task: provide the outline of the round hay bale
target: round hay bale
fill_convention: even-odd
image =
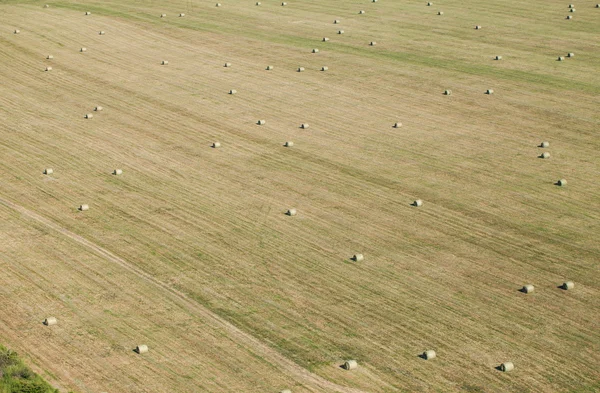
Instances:
[[[596,4],[595,8],[600,8],[600,4]]]
[[[543,152],[540,156],[540,158],[546,159],[550,158],[550,153],[548,152]]]
[[[287,147],[292,147],[294,146],[294,142],[290,141],[286,141],[288,142],[285,142],[284,146]]]
[[[328,42],[330,39],[327,37],[323,37],[322,41],[324,42]]]
[[[571,14],[570,16],[569,14],[566,18],[567,20],[571,20],[572,18]]]
[[[94,109],[94,111],[103,111],[103,107],[101,106],[96,106]]]
[[[99,31],[99,35],[105,35],[105,31]]]
[[[567,181],[565,179],[561,179],[559,180],[558,180],[556,184],[557,184],[557,185],[562,187],[567,185]]]
[[[287,210],[286,215],[291,216],[293,216],[297,215],[297,210],[294,208],[292,208]]]
[[[51,168],[46,168],[43,173],[47,175],[53,174],[53,169]]]
[[[230,95],[236,94],[238,92],[234,89],[231,89],[229,92]]]
[[[148,351],[149,350],[147,345],[138,345],[135,349],[135,351],[139,354],[147,353]]]
[[[50,71],[53,69],[51,68],[53,67],[49,66],[45,68],[45,71]]]
[[[428,1],[427,6],[432,6],[433,4],[433,2],[429,2]]]
[[[220,142],[215,142],[212,144],[212,148],[220,148],[221,146]]]
[[[258,125],[262,125],[266,124],[266,121],[264,120],[258,120],[257,123]]]
[[[395,124],[394,122],[393,128],[398,128],[402,127],[402,123],[400,122],[396,122]]]
[[[502,60],[502,56],[495,56],[495,60]]]
[[[48,55],[46,58],[46,59],[51,60],[54,58],[53,55]]]
[[[308,129],[309,128],[309,124],[305,123],[302,123],[300,126],[300,128],[304,129]]]
[[[358,364],[356,360],[348,360],[344,363],[343,367],[344,369],[349,370],[353,370],[357,368],[358,366]]]
[[[305,68],[304,67],[300,67],[296,70],[299,72],[301,72],[305,71]]]
[[[328,67],[327,66],[323,66],[321,69],[321,71],[327,71],[328,69]]]
[[[339,29],[338,34],[342,35],[340,34],[344,34],[344,30],[340,30]]]
[[[261,2],[255,2],[257,3],[254,5],[259,6],[261,5]]]
[[[513,370],[514,368],[514,364],[511,362],[506,362],[501,364],[500,368],[502,372],[509,372]]]
[[[574,4],[569,4],[569,8],[574,8]]]
[[[14,30],[14,34],[19,34],[20,32],[20,30],[16,29]]]
[[[423,359],[428,360],[434,359],[436,356],[436,352],[433,350],[426,350],[422,355]]]
[[[83,47],[80,49],[80,52],[86,52],[87,50],[87,48]]]
[[[378,44],[374,41],[371,41],[369,45],[371,46],[375,46]]]
[[[521,290],[521,292],[526,293],[532,293],[534,290],[534,286],[530,284],[526,285],[524,285]]]
[[[116,176],[122,175],[123,172],[122,169],[116,169],[114,170],[113,170],[112,174]]]
[[[480,25],[476,25],[475,28],[476,30],[480,30],[482,27]]]
[[[89,205],[85,204],[81,204],[83,205],[80,205],[79,210],[81,211],[85,211],[89,210]]]
[[[340,24],[341,22],[341,21],[336,19],[335,21],[334,19],[334,24]]]
[[[576,9],[574,8],[572,8],[568,11],[572,13],[576,11]]]
[[[316,48],[312,50],[312,53],[319,53],[319,49],[316,49]]]
[[[487,89],[486,92],[486,94],[490,95],[494,93],[494,90],[490,89]]]
[[[50,5],[46,4],[45,3],[44,8],[49,8],[49,6]]]
[[[221,3],[216,3],[216,7],[221,7]]]
[[[418,199],[413,202],[413,206],[417,207],[421,207],[423,205],[423,201],[419,199]]]
[[[280,393],[292,393],[292,391],[288,389],[287,389],[280,391]]]
[[[161,15],[161,16],[159,17],[164,18],[168,15],[164,13],[162,14]]]
[[[373,3],[375,3],[379,0],[372,0]]]
[[[538,146],[544,148],[548,148],[549,146],[549,142],[545,141],[544,141]]]
[[[228,68],[232,66],[232,64],[228,62],[227,61],[224,65],[225,68]]]
[[[444,91],[444,95],[448,95],[448,96],[452,94],[452,91],[447,89],[447,90]]]
[[[360,10],[359,13],[360,14],[365,14],[365,11],[364,10]]]
[[[438,15],[443,15],[444,14],[443,11],[438,11]]]
[[[574,53],[569,53],[568,52],[567,57],[572,58],[574,57]]]
[[[281,5],[282,6],[287,6],[287,3],[286,2],[282,2]]]
[[[49,326],[56,325],[57,323],[57,319],[54,317],[47,317],[43,322],[44,325]]]
[[[271,65],[270,65],[266,67],[266,70],[273,70],[274,67]]]
[[[574,283],[571,281],[567,281],[562,284],[561,287],[564,290],[570,290],[574,288]]]
[[[86,114],[85,117],[87,119],[91,119],[93,118],[93,114],[89,113],[91,114]]]
[[[185,17],[185,13],[181,13],[180,12],[179,17]]]
[[[351,259],[356,262],[360,262],[364,260],[364,258],[363,254],[357,254],[353,255]]]
[[[167,65],[170,63],[166,60],[164,60],[160,63],[163,65]]]
[[[91,15],[91,12],[87,11],[86,13],[85,11],[85,15]]]

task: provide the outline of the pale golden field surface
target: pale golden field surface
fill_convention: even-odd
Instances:
[[[290,0],[285,8],[277,1],[223,0],[221,8],[208,1],[114,1],[75,2],[3,1],[0,10],[0,343],[17,350],[35,369],[63,391],[102,392],[298,392],[590,392],[600,391],[600,110],[600,9],[591,1],[575,3],[576,12],[568,13],[568,3],[467,0],[418,1]],[[338,367],[347,359],[358,359],[359,368],[348,372]],[[494,368],[510,360],[516,367],[506,374]],[[427,361],[417,356],[431,348],[438,358]],[[151,351],[140,356],[131,349],[146,343]],[[573,291],[556,288],[568,279],[576,283]],[[40,323],[49,315],[60,322],[49,328]],[[532,294],[518,292],[524,284],[536,285]],[[365,254],[362,263],[349,260],[354,253]],[[560,178],[569,180],[566,188],[553,185]],[[416,198],[425,201],[419,209],[410,205]],[[89,204],[90,211],[77,212],[80,204]],[[294,206],[297,217],[283,214]],[[547,150],[551,159],[537,158]]]

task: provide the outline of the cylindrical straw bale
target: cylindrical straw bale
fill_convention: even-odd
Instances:
[[[91,12],[87,11],[86,13],[85,11],[85,15],[91,15]]]
[[[228,62],[227,61],[224,65],[224,67],[228,68],[232,66],[232,64]]]
[[[549,143],[548,141],[544,141],[538,146],[543,148],[547,148],[549,147]]]
[[[50,5],[46,4],[45,3],[44,8],[49,8],[49,6]]]
[[[574,53],[569,53],[568,52],[567,57],[572,58],[574,57]]]
[[[262,125],[266,124],[266,121],[264,120],[258,120],[257,123],[258,125]]]
[[[321,69],[321,71],[327,71],[328,70],[328,66],[323,66]]]
[[[560,179],[559,181],[558,179],[557,185],[561,186],[565,186],[567,185],[567,181],[564,179]]]
[[[432,6],[433,4],[433,2],[429,2],[428,1],[427,6]]]
[[[50,71],[53,69],[51,68],[53,67],[49,66],[45,68],[45,71]]]
[[[374,41],[371,41],[369,45],[371,46],[375,46],[378,44]]]
[[[89,113],[91,114],[86,114],[85,117],[87,119],[91,119],[93,118],[93,114]]]
[[[365,14],[365,11],[364,10],[360,10],[359,13],[360,14]]]
[[[394,123],[393,127],[395,128],[399,128],[402,127],[402,123],[401,122],[398,122]]]
[[[164,18],[168,15],[164,13],[162,15],[161,13],[161,18]]]
[[[261,2],[255,2],[257,3],[254,5],[259,6],[261,5]]]
[[[445,13],[443,11],[439,11],[438,14],[438,15],[442,15]]]
[[[530,284],[526,285],[524,285],[521,290],[521,292],[526,293],[532,293],[534,290],[534,286]]]
[[[568,20],[572,19],[572,17],[573,16],[569,15],[565,18]]]
[[[344,363],[343,367],[344,369],[349,370],[353,370],[357,368],[358,366],[358,364],[356,360],[348,360]]]
[[[297,210],[294,208],[290,208],[292,209],[288,209],[286,213],[289,216],[293,216],[297,215]]]
[[[275,68],[271,65],[270,65],[266,67],[266,70],[272,70]]]
[[[482,28],[480,25],[476,25],[475,28],[476,29],[478,30]]]
[[[322,41],[324,42],[328,42],[330,39],[327,37],[323,37]]]
[[[550,158],[550,153],[548,152],[543,152],[540,156],[540,158],[546,159]]]
[[[451,95],[452,93],[452,91],[447,89],[447,90],[444,91],[444,95]]]
[[[574,283],[571,281],[567,281],[562,284],[561,288],[565,290],[569,290],[574,288]]]
[[[364,260],[364,258],[363,254],[355,254],[351,259],[355,261],[356,262],[360,262]]]
[[[49,55],[45,58],[50,60],[54,58],[53,55]]]
[[[43,325],[49,326],[56,325],[57,323],[57,319],[54,317],[49,317],[45,319],[43,323],[45,324]]]
[[[502,60],[502,56],[495,56],[495,60]]]
[[[487,89],[486,92],[486,94],[490,95],[494,93],[494,90],[492,89]]]
[[[105,31],[101,31],[100,30],[99,35],[105,35]]]
[[[20,30],[16,29],[14,30],[14,34],[19,34],[20,32]]]
[[[506,363],[502,363],[500,367],[501,371],[505,372],[509,372],[513,370],[514,368],[514,364],[511,362],[504,362]]]
[[[185,17],[185,13],[181,13],[180,12],[179,17]]]
[[[87,50],[87,48],[83,47],[80,49],[80,52],[86,52]]]
[[[342,22],[341,21],[336,19],[335,21],[334,19],[334,24],[338,24]]]
[[[572,8],[568,11],[572,13],[576,11],[576,9],[574,8]]]
[[[574,8],[574,4],[569,4],[569,8]]]
[[[43,173],[47,175],[53,174],[53,169],[51,168],[46,168]]]
[[[427,360],[430,360],[436,357],[436,352],[433,350],[428,350],[424,352],[423,351],[422,357]]]
[[[221,7],[221,3],[216,3],[216,7]]]
[[[344,30],[340,30],[339,29],[338,34],[342,35],[340,34],[344,34]]]
[[[160,63],[163,65],[167,65],[170,63],[166,60],[164,60]]]
[[[292,391],[288,389],[287,389],[280,391],[280,393],[292,393]]]
[[[212,145],[213,148],[220,148],[221,146],[220,142],[214,142]]]
[[[600,4],[596,4],[595,8],[600,8]]]
[[[299,72],[302,72],[306,69],[304,67],[300,67],[296,70]]]
[[[316,48],[312,50],[312,53],[319,53],[319,49],[316,49]]]
[[[419,199],[418,199],[413,202],[413,206],[417,207],[421,207],[423,205],[423,201]]]
[[[564,57],[563,56],[559,56],[557,60],[559,61],[563,61],[564,59]]]
[[[229,91],[229,95],[230,93],[232,95],[237,93],[238,92],[234,89],[232,89]]]
[[[304,129],[308,129],[309,128],[309,124],[305,123],[302,123],[300,127],[300,128]]]
[[[294,146],[294,142],[290,141],[286,141],[288,142],[285,142],[284,146],[287,147],[292,147]]]
[[[81,211],[85,211],[89,210],[89,205],[85,204],[81,204],[83,205],[80,205],[79,210]]]
[[[101,106],[96,106],[94,109],[94,111],[103,111],[103,107]]]
[[[135,350],[138,354],[141,354],[149,352],[147,351],[149,350],[147,345],[138,345]]]
[[[113,175],[122,175],[123,172],[122,169],[117,169],[113,170]]]
[[[281,6],[285,6],[288,4],[286,2],[282,2],[281,5]]]

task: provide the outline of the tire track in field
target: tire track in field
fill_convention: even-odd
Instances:
[[[40,223],[91,250],[97,254],[129,271],[138,277],[164,290],[211,323],[223,329],[233,338],[244,344],[258,354],[277,364],[287,372],[302,380],[319,388],[342,393],[367,393],[359,389],[341,386],[327,380],[305,369],[288,359],[253,336],[243,331],[205,307],[195,302],[183,293],[156,279],[144,271],[133,266],[123,259],[90,241],[64,228],[44,217],[19,205],[0,197],[1,204],[27,217]]]

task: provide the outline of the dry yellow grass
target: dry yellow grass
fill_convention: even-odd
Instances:
[[[2,5],[0,26],[18,26],[23,32],[14,36],[10,27],[0,34],[0,179],[0,265],[0,335],[60,387],[86,391],[136,392],[199,391],[343,391],[333,383],[370,392],[415,391],[518,391],[549,392],[600,388],[599,278],[600,180],[598,141],[600,82],[597,10],[578,7],[577,18],[564,22],[565,4],[552,0],[542,8],[526,3],[473,0],[443,4],[443,18],[424,3],[364,2],[365,16],[350,1],[273,3],[232,0],[225,6],[167,1],[155,6],[124,2],[58,2],[45,9],[40,4]],[[552,160],[538,160],[540,139],[551,141]],[[87,122],[81,115],[100,102],[111,106]],[[53,73],[41,72],[45,53],[54,53]],[[358,359],[359,367],[349,373],[338,367],[347,359]],[[61,321],[49,331],[40,324],[48,314]],[[141,358],[131,350],[142,341],[152,349]],[[437,358],[427,362],[417,356],[427,349],[436,350]],[[93,208],[82,214],[73,209],[83,201],[93,201]],[[508,360],[516,365],[509,374],[494,369]],[[555,55],[572,51],[578,56],[558,63]],[[567,279],[577,284],[571,292],[556,288]],[[525,282],[536,286],[528,296],[518,291]],[[292,205],[302,213],[292,219],[283,214]],[[360,264],[348,259],[357,250],[366,256]],[[295,140],[294,149],[281,149],[281,140]],[[409,205],[418,197],[427,202],[419,210]],[[552,185],[560,177],[570,180],[566,188]],[[228,148],[206,149],[216,139]],[[232,97],[225,94],[233,85],[242,93]],[[125,168],[124,176],[110,176],[110,170]],[[327,47],[316,57],[309,50],[321,45]],[[47,166],[55,169],[52,177],[40,174]],[[331,20],[342,19],[344,35]],[[157,18],[162,12],[186,18]],[[312,126],[306,131],[297,127],[304,120]],[[402,118],[403,128],[389,127]],[[492,85],[495,95],[482,95]],[[223,68],[224,58],[236,67]],[[318,73],[324,63],[332,70]],[[475,32],[474,22],[486,28]],[[269,120],[257,128],[258,118]],[[375,49],[364,43],[377,40]],[[266,74],[264,64],[275,66]]]

